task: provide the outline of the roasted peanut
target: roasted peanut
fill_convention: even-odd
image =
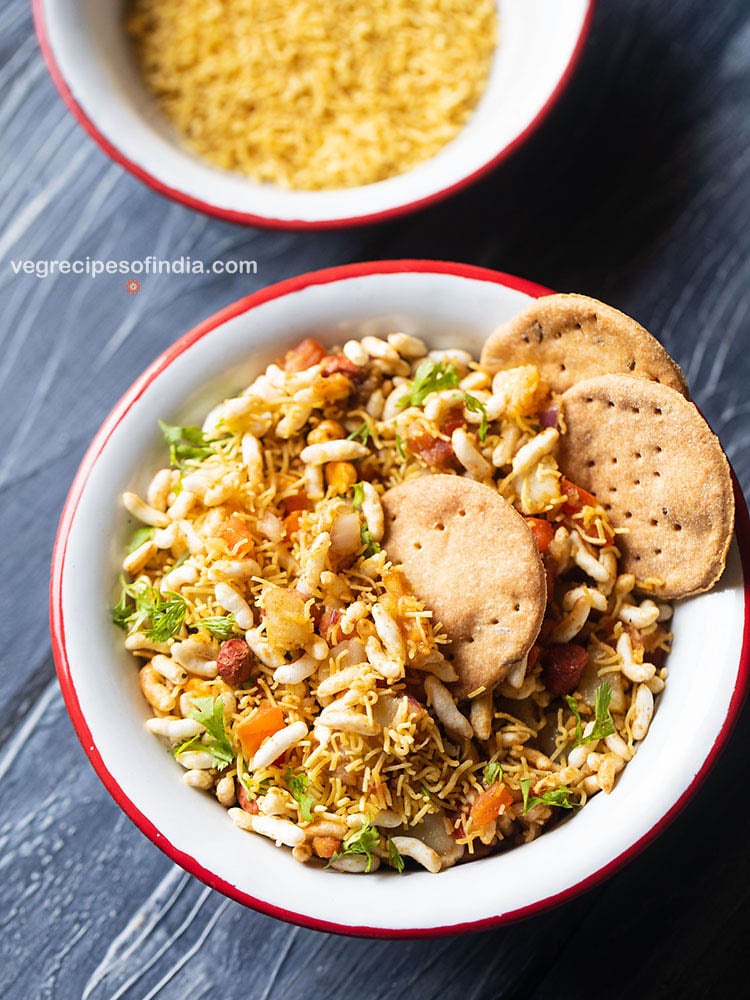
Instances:
[[[246,641],[239,638],[233,638],[222,643],[217,659],[217,667],[219,676],[230,686],[237,686],[249,680],[252,675],[254,661],[254,657]]]
[[[327,464],[324,469],[324,475],[326,483],[337,494],[343,494],[347,492],[349,488],[357,482],[358,476],[357,469],[352,463],[345,461],[334,461]]]

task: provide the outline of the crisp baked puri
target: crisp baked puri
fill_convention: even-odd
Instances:
[[[662,383],[685,395],[689,395],[686,381],[679,367],[654,337],[634,320],[616,309],[597,300],[579,294],[557,294],[540,298],[490,335],[482,349],[481,364],[493,373],[502,369],[529,364],[536,365],[543,380],[553,392],[562,393],[580,380],[604,374],[626,374]]]
[[[540,630],[546,603],[545,575],[537,545],[523,517],[494,490],[471,480],[448,475],[427,475],[412,478],[385,493],[382,499],[385,516],[384,546],[392,563],[401,563],[412,587],[444,628],[451,644],[444,648],[460,679],[451,686],[456,697],[463,698],[480,688],[491,689],[507,675],[511,665],[526,656]]]
[[[729,466],[719,442],[694,405],[671,387],[624,375],[604,375],[579,382],[563,395],[561,403],[566,432],[559,441],[558,462],[568,477],[598,497],[615,528],[628,529],[615,539],[621,552],[620,571],[634,574],[644,590],[672,600],[709,590],[723,573],[734,524],[734,498]]]

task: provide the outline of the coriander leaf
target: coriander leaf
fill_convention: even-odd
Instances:
[[[146,637],[156,642],[164,642],[178,633],[182,627],[187,609],[186,601],[179,595],[172,592],[168,592],[166,601],[156,600],[149,608],[150,627],[145,631]]]
[[[132,632],[137,632],[147,622],[151,623],[144,631],[147,637],[155,642],[164,642],[176,635],[182,627],[187,609],[184,599],[178,594],[170,592],[163,597],[154,587],[150,587],[145,580],[137,580],[133,583],[128,583],[120,576],[122,587],[119,600],[112,610],[112,619],[115,624]]]
[[[185,462],[191,460],[200,460],[215,453],[215,449],[201,429],[196,426],[183,426],[169,425],[163,421],[158,421],[166,442],[169,446],[170,464],[175,467],[182,467]]]
[[[452,363],[445,363],[428,359],[422,361],[416,369],[410,392],[399,400],[398,406],[403,409],[409,406],[421,406],[426,398],[430,393],[455,388],[459,385],[459,376],[456,366]]]
[[[144,581],[138,581],[128,584],[121,574],[120,579],[122,588],[120,597],[112,612],[112,618],[115,624],[132,632],[137,631],[144,622],[150,618],[152,606],[159,596],[157,591],[152,588]]]
[[[571,789],[563,787],[544,792],[539,796],[528,797],[532,782],[531,779],[522,779],[520,783],[523,797],[523,812],[525,816],[535,805],[542,804],[561,808],[570,809],[581,804],[571,799],[572,793]]]
[[[252,776],[245,772],[238,775],[241,784],[251,798],[256,798],[256,788],[253,782]]]
[[[146,542],[153,538],[156,529],[153,527],[148,527],[144,526],[135,530],[127,549],[128,554],[133,552]]]
[[[570,797],[574,794],[568,787],[561,787],[543,793],[540,800],[545,804],[562,808],[571,809],[581,804]]]
[[[487,434],[488,426],[487,410],[485,404],[476,397],[468,393],[464,393],[464,399],[467,410],[481,414],[481,420],[478,432],[479,441],[484,443]]]
[[[246,772],[239,775],[239,780],[250,798],[254,800],[267,792],[271,785],[270,779],[266,778],[259,782],[255,780],[254,776]]]
[[[487,764],[483,771],[483,784],[488,788],[492,785],[501,780],[503,775],[502,767],[498,762],[494,761]]]
[[[360,542],[365,548],[364,557],[368,558],[381,551],[381,546],[373,537],[366,521],[362,521],[360,528]],[[352,504],[354,510],[361,510],[364,500],[364,484],[358,481],[353,488],[353,500]]]
[[[520,783],[523,799],[523,809],[524,815],[530,809],[529,801],[529,792],[531,784],[531,779],[521,779]]]
[[[405,865],[403,858],[394,843],[390,836],[387,837],[388,853],[388,863],[399,873],[403,873]]]
[[[595,713],[594,724],[589,734],[584,737],[580,714],[575,699],[571,696],[566,696],[566,701],[576,717],[576,734],[574,743],[571,749],[600,739],[604,739],[615,732],[615,728],[609,708],[612,695],[612,690],[609,684],[605,681],[597,689],[595,699]]]
[[[332,860],[351,855],[364,855],[368,858],[365,870],[366,874],[371,871],[373,859],[373,853],[379,845],[380,838],[377,830],[371,826],[369,817],[367,817],[362,827],[353,831],[345,837],[342,843],[342,849],[333,856]]]
[[[353,487],[353,499],[352,503],[354,511],[361,509],[364,499],[364,484],[361,482],[356,482]]]
[[[401,435],[397,433],[395,436],[395,440],[398,451],[402,459],[406,459],[407,455],[406,456],[405,442]]]
[[[575,737],[572,749],[582,744],[583,742],[583,727],[576,699],[573,696],[569,695],[565,697],[568,704],[576,719],[576,728]]]
[[[596,692],[595,703],[595,723],[589,738],[592,740],[599,739],[604,739],[615,732],[615,728],[609,708],[612,695],[612,690],[610,686],[607,682],[603,682],[598,688]]]
[[[294,775],[290,767],[286,772],[284,778],[287,788],[300,807],[300,810],[303,821],[311,822],[313,818],[311,808],[315,800],[313,796],[307,794],[307,790],[309,783],[309,779],[305,774]]]
[[[381,551],[381,545],[374,539],[366,522],[362,522],[360,529],[360,536],[361,544],[365,546],[364,558],[369,558],[373,555]]]
[[[347,435],[347,439],[350,440],[358,441],[363,444],[367,444],[368,440],[372,437],[372,430],[369,424],[364,420],[361,425],[354,431]]]
[[[126,584],[123,577],[121,575],[121,593],[119,599],[112,609],[112,621],[120,628],[127,629],[134,610],[134,606],[131,602],[132,593],[129,585]]]
[[[182,753],[194,750],[202,750],[206,749],[200,741],[200,734],[199,734],[186,740],[181,744],[173,749],[174,758],[178,758]]]
[[[234,760],[235,754],[226,733],[224,718],[224,703],[220,697],[214,698],[207,696],[193,699],[193,709],[190,713],[190,717],[201,723],[211,738],[208,743],[201,743],[201,747],[211,754],[219,768],[224,768]]]
[[[235,623],[235,619],[233,614],[229,614],[225,616],[211,616],[201,619],[195,623],[198,627],[204,629],[217,638],[223,640],[227,640],[234,631]]]

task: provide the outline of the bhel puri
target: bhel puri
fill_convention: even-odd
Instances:
[[[207,415],[202,427],[161,424],[170,461],[154,473],[146,490],[122,497],[137,526],[126,554],[114,619],[126,632],[125,645],[139,661],[141,689],[153,715],[147,726],[169,749],[189,786],[213,794],[238,828],[290,849],[296,861],[350,874],[419,866],[432,872],[529,842],[601,791],[608,795],[649,730],[668,672],[672,607],[667,598],[710,586],[721,574],[731,519],[731,483],[695,408],[674,388],[630,376],[604,374],[557,391],[544,380],[544,353],[508,357],[506,367],[489,369],[462,349],[432,350],[415,335],[395,330],[385,337],[363,336],[329,350],[309,337]],[[643,509],[628,501],[630,468],[619,450],[604,464],[605,438],[617,434],[658,444],[665,463],[680,457],[675,421],[706,445],[691,454],[700,475],[716,479],[715,501],[727,514],[692,523],[678,505],[688,480],[664,476],[658,492],[645,489]],[[658,559],[638,567],[631,558],[650,507],[658,503],[686,518]],[[688,584],[674,586],[673,562],[697,563],[701,546],[713,555]],[[618,416],[588,420],[593,401]],[[608,482],[591,476],[600,465]]]

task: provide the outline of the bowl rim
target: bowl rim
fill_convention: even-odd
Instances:
[[[734,471],[732,475],[736,504],[735,530],[743,576],[744,628],[735,684],[725,718],[702,765],[680,797],[647,832],[612,860],[566,889],[515,910],[477,920],[424,928],[386,928],[338,924],[287,909],[257,898],[220,878],[193,857],[174,846],[125,793],[100,756],[78,700],[66,648],[62,587],[68,539],[77,509],[91,472],[113,432],[157,376],[194,343],[228,321],[267,302],[313,286],[376,275],[418,273],[442,274],[499,284],[535,297],[551,293],[547,287],[511,275],[472,265],[439,261],[406,259],[351,264],[310,272],[276,283],[240,299],[208,317],[169,346],[133,383],[103,422],[83,458],[71,486],[62,511],[53,550],[50,580],[50,630],[53,655],[63,698],[75,730],[90,763],[116,803],[143,834],[177,864],[215,890],[261,913],[315,930],[364,937],[395,938],[433,937],[490,929],[538,914],[574,898],[611,876],[639,854],[676,819],[696,793],[720,755],[738,719],[750,685],[750,515]]]
[[[383,222],[427,207],[443,200],[473,184],[509,157],[533,135],[547,118],[567,87],[579,63],[590,32],[597,0],[587,0],[587,7],[576,42],[566,65],[546,100],[528,124],[511,140],[477,169],[455,182],[427,195],[380,211],[318,220],[282,219],[224,208],[193,197],[161,181],[120,151],[118,147],[104,136],[74,97],[57,62],[49,36],[44,8],[45,0],[32,0],[32,16],[39,46],[49,73],[68,110],[104,153],[154,191],[189,208],[226,221],[263,228],[287,230],[322,230]]]

